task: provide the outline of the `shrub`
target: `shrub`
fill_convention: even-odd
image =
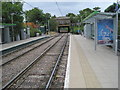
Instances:
[[[38,33],[41,35],[41,31],[35,28],[31,28],[30,31],[30,37],[35,37],[37,32]]]

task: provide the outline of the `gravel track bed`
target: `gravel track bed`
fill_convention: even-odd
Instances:
[[[68,36],[68,41],[64,51],[64,53],[60,62],[59,67],[58,65],[58,70],[52,84],[50,88],[55,88],[64,89],[64,84],[66,71],[67,63],[68,56],[69,42],[69,38]]]
[[[56,45],[45,54],[45,56],[40,59],[24,76],[21,77],[23,78],[19,78],[21,79],[17,81],[12,87],[17,88],[45,88],[45,86],[50,76],[51,72],[51,71],[53,68],[56,62],[57,58],[58,57],[60,52],[63,45],[63,43],[65,39],[65,37],[63,37]]]
[[[38,56],[49,46],[58,40],[61,36],[60,36],[58,37],[57,37],[49,42],[37,48],[26,54],[19,58],[18,58],[15,60],[2,67],[2,85],[4,85],[16,75],[29,64]]]
[[[26,47],[22,49],[21,49],[18,51],[13,52],[8,55],[3,56],[2,59],[2,63],[4,63],[10,61],[12,59],[13,59],[18,56],[32,49],[33,48],[38,46],[46,40],[48,40],[48,37],[47,39],[41,40],[32,45]],[[49,39],[50,39],[50,38],[49,37]]]

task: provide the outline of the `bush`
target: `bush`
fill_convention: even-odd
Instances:
[[[75,28],[74,26],[72,30],[71,28],[71,32],[74,34],[77,34],[78,32],[79,29],[80,31],[80,27],[75,26]]]
[[[30,31],[30,37],[35,37],[37,32],[38,33],[41,35],[41,31],[35,28],[31,28]]]

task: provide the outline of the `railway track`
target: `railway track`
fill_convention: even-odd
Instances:
[[[56,37],[48,42],[45,43],[41,46],[37,48],[36,48],[33,50],[29,52],[14,60],[13,60],[10,62],[0,67],[2,67],[2,84],[4,85],[16,75],[22,70],[29,64],[37,57],[42,53],[43,53],[43,51],[53,43],[57,41],[57,40],[63,36],[64,35],[59,35],[61,36]]]
[[[20,47],[18,48],[14,47],[17,49],[13,49],[9,51],[4,51],[6,52],[2,51],[2,55],[0,56],[5,57],[12,54],[20,51],[21,50],[33,45],[47,39],[48,37],[47,38],[43,38],[39,40],[34,41],[31,43],[20,45]]]
[[[62,36],[52,44],[49,46],[36,58],[28,65],[20,72],[10,80],[3,86],[2,90],[4,90],[11,87],[12,88],[26,88],[26,83],[29,83],[29,87],[36,88],[45,88],[47,90],[50,86],[51,84],[57,69],[59,63],[62,57],[68,38],[68,35],[63,35],[65,36]],[[35,80],[34,84],[32,81],[32,85],[30,84],[30,80],[32,80],[33,78],[33,81]],[[46,82],[47,81],[49,82]]]
[[[41,42],[36,42],[36,43],[30,45],[27,45],[27,47],[25,47],[7,54],[7,55],[4,55],[2,56],[2,63],[1,66],[7,65],[6,64],[10,63],[11,61],[16,60],[18,58],[22,57],[24,55],[30,52],[31,51],[43,45],[46,43],[52,40],[53,39],[58,36],[51,37],[51,38],[44,41],[41,41]],[[59,36],[59,35],[58,35]]]

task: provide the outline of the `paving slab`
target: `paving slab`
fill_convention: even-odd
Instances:
[[[86,39],[86,38],[80,35],[70,35],[70,42],[68,62],[66,75],[65,82],[65,88],[118,88],[118,56],[116,56],[112,48],[105,46],[97,46],[97,50],[95,52],[94,45],[94,40],[90,39]]]

